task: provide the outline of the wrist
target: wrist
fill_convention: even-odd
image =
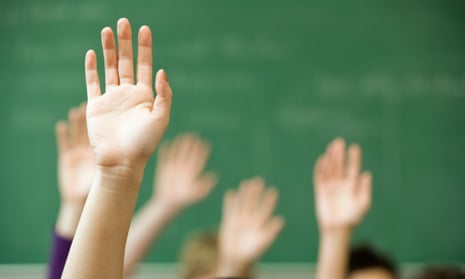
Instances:
[[[99,187],[103,187],[108,190],[115,191],[124,191],[122,192],[131,191],[138,191],[143,178],[144,170],[144,166],[139,165],[129,166],[107,166],[97,165],[93,184]],[[105,180],[105,183],[100,182]]]
[[[320,248],[323,250],[337,251],[342,250],[347,250],[350,245],[352,230],[350,227],[343,227],[339,228],[333,228],[320,231]]]
[[[353,227],[349,225],[340,225],[334,226],[320,226],[320,234],[322,235],[335,236],[349,235],[352,233],[353,229]]]

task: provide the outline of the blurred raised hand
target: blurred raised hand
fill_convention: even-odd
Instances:
[[[275,216],[273,214],[277,201],[278,197],[277,191],[272,188],[266,189],[264,180],[261,178],[255,178],[241,182],[240,187],[238,191],[229,191],[225,196],[223,208],[223,215],[219,235],[219,250],[220,257],[217,275],[219,277],[245,277],[250,276],[254,265],[262,255],[273,243],[284,225],[283,217]]]
[[[216,175],[212,172],[204,172],[210,153],[210,146],[206,141],[193,134],[184,134],[176,137],[171,143],[165,142],[160,147],[154,181],[154,190],[151,198],[136,215],[131,225],[126,247],[124,273],[127,278],[133,274],[138,264],[148,252],[156,240],[171,221],[186,208],[205,199],[217,183]]]
[[[319,157],[314,168],[314,179],[315,201],[320,233],[320,242],[316,279],[341,279],[346,278],[346,273],[350,243],[352,231],[361,221],[370,207],[371,201],[371,172],[361,172],[361,151],[359,146],[355,144],[351,145],[346,152],[345,140],[337,138],[329,144],[324,154]]]
[[[61,197],[60,210],[56,226],[57,232],[62,236],[72,238],[76,230],[83,207],[92,184],[95,172],[95,161],[93,152],[89,142],[85,115],[87,105],[83,104],[78,107],[70,109],[67,122],[62,120],[57,123],[55,128],[58,151],[58,177],[60,197]]]
[[[216,184],[217,180],[216,175],[211,172],[203,173],[210,154],[210,146],[206,141],[193,134],[185,134],[177,137],[170,143],[165,143],[160,146],[155,177],[154,189],[154,193],[153,197],[154,201],[165,205],[170,208],[177,209],[182,209],[203,200],[211,191]]]
[[[329,144],[325,152],[318,160],[314,169],[314,184],[316,203],[317,216],[320,228],[322,230],[337,228],[352,228],[360,223],[370,206],[371,202],[371,176],[370,172],[365,172],[361,173],[361,151],[359,146],[354,144],[349,147],[346,156],[346,145],[343,139],[337,138]]]

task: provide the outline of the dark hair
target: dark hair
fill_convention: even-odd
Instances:
[[[385,255],[377,251],[371,246],[366,244],[362,244],[351,249],[349,257],[349,261],[347,269],[347,276],[354,272],[367,269],[375,268],[379,268],[384,270],[391,274],[395,277],[397,277],[397,269],[392,259]]]
[[[435,266],[429,267],[425,269],[416,276],[413,278],[418,279],[465,279],[465,275],[464,271],[459,268],[455,266],[448,265],[446,266]]]

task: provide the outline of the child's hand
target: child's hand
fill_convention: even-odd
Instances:
[[[234,276],[238,277],[250,275],[251,269],[253,265],[272,244],[282,228],[284,224],[284,220],[280,217],[273,216],[273,211],[277,202],[278,194],[274,189],[270,189],[266,190],[263,179],[258,178],[241,182],[240,189],[236,192],[230,191],[225,195],[223,213],[223,217],[219,235],[220,257],[220,261],[218,269],[218,277]]]
[[[56,125],[56,136],[58,148],[58,172],[59,188],[61,196],[61,203],[77,203],[83,206],[89,192],[94,177],[95,169],[95,161],[93,152],[89,142],[85,114],[87,105],[83,104],[81,106],[73,108],[69,111],[68,121],[59,121]]]
[[[138,36],[138,47],[137,80],[134,84],[131,28],[128,20],[123,18],[118,21],[118,54],[116,48],[112,29],[107,27],[102,30],[102,44],[104,52],[106,93],[101,94],[96,61],[95,51],[89,51],[86,56],[86,80],[88,97],[87,118],[90,142],[94,150],[97,167],[118,170],[118,175],[122,172],[133,173],[134,169],[138,171],[144,167],[146,162],[159,143],[169,122],[172,92],[165,73],[163,69],[157,72],[155,84],[157,95],[155,99],[152,88],[152,36],[149,27],[141,26]]]
[[[59,121],[56,125],[56,137],[58,148],[58,172],[59,188],[61,199],[60,208],[55,229],[58,234],[63,237],[72,238],[76,231],[83,208],[94,178],[95,170],[95,161],[88,137],[85,117],[86,105],[82,104],[80,107],[72,108],[69,112],[68,121]]]
[[[159,153],[154,186],[154,192],[153,201],[163,205],[168,209],[177,211],[185,208],[204,199],[216,184],[217,180],[216,176],[212,173],[203,174],[204,169],[210,153],[210,147],[208,143],[194,135],[187,134],[176,137],[171,144],[166,143],[161,145]]]
[[[320,230],[324,231],[336,229],[351,229],[360,223],[370,206],[371,200],[371,175],[368,171],[360,174],[361,162],[361,151],[359,146],[354,144],[349,147],[348,154],[348,158],[346,158],[346,147],[343,139],[337,138],[328,147],[325,153],[318,160],[314,169],[314,183],[316,202],[316,209]]]

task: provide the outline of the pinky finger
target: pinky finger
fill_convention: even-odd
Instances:
[[[97,68],[97,64],[96,55],[94,51],[93,50],[89,50],[86,54],[85,63],[85,69],[86,83],[87,93],[88,99],[89,101],[101,95],[100,85]]]
[[[361,175],[360,179],[358,193],[360,201],[360,204],[367,210],[369,209],[371,205],[372,193],[372,176],[370,172],[365,172]]]
[[[68,128],[67,124],[63,121],[61,120],[56,124],[55,129],[57,145],[59,153],[62,153],[67,151],[69,145],[68,140]]]

